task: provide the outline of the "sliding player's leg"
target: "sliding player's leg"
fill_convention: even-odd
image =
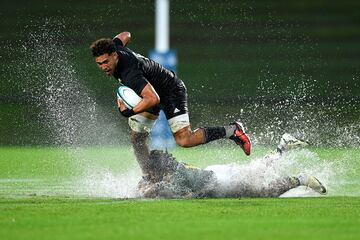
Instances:
[[[131,129],[131,140],[136,158],[139,165],[142,171],[143,175],[147,176],[151,174],[149,166],[149,153],[148,140],[149,134],[158,116],[146,112],[139,114],[135,115],[129,118],[128,122]]]

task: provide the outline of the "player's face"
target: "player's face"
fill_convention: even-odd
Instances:
[[[109,55],[107,53],[94,58],[98,66],[106,75],[111,76],[114,74],[117,65],[118,57],[118,56],[116,52],[113,53]]]

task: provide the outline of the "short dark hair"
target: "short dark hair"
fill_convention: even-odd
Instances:
[[[116,51],[116,48],[114,42],[109,38],[102,38],[97,40],[90,45],[90,48],[94,57],[96,57],[100,56],[104,54],[111,54]]]

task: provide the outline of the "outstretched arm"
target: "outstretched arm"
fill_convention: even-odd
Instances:
[[[114,38],[116,38],[120,40],[122,42],[123,46],[126,46],[131,40],[131,33],[126,31],[124,32],[122,32],[115,36]]]

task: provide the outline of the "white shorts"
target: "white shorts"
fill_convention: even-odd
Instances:
[[[128,123],[131,129],[136,132],[143,133],[149,133],[157,120],[157,116],[151,115],[155,118],[154,119],[150,119],[140,114],[137,114],[132,116],[128,118]],[[168,120],[169,125],[172,132],[173,133],[175,133],[181,129],[190,125],[189,119],[189,115],[186,113],[174,117]]]

